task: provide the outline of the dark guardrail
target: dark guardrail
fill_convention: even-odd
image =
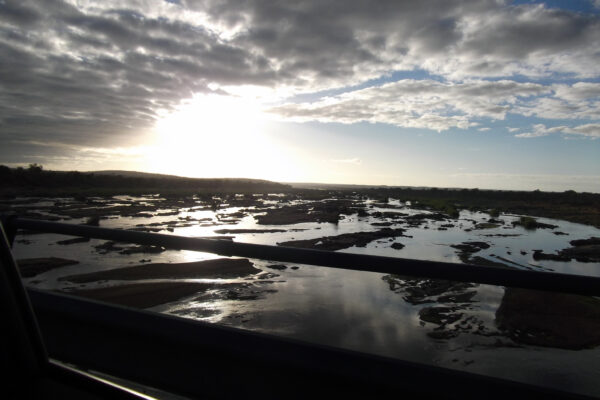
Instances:
[[[336,348],[108,304],[62,294],[29,289],[28,293],[40,327],[43,342],[51,357],[88,369],[193,398],[255,398],[268,399],[320,397],[345,398],[381,398],[390,396],[411,398],[504,399],[510,396],[538,399],[591,398],[562,391],[475,374]],[[228,256],[235,256],[436,279],[446,279],[586,295],[600,295],[600,279],[592,277],[415,260],[240,243],[42,221],[13,217],[3,218],[3,225],[10,242],[19,228],[23,229],[207,252]]]

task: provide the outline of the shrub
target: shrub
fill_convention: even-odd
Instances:
[[[526,229],[535,229],[537,228],[537,224],[536,219],[532,218],[533,217],[522,216],[519,220],[519,224],[523,226]]]

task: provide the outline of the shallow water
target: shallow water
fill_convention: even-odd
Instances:
[[[390,277],[380,274],[286,263],[283,270],[270,268],[270,261],[251,260],[264,273],[246,278],[216,280],[244,284],[242,295],[232,297],[229,289],[218,289],[152,308],[155,311],[372,353],[543,385],[594,395],[600,394],[600,349],[568,350],[516,343],[497,329],[496,312],[504,296],[504,287],[479,285],[455,292],[475,291],[473,297],[461,303],[444,302],[432,296],[421,303],[407,300],[407,287],[392,288]],[[376,240],[363,247],[352,247],[340,251],[356,253],[461,263],[456,250],[451,245],[467,241],[484,241],[491,245],[475,255],[513,267],[600,277],[600,263],[562,262],[533,259],[533,250],[538,249],[551,253],[570,246],[569,240],[600,237],[600,230],[590,226],[543,218],[537,221],[558,226],[554,229],[526,230],[510,223],[520,216],[503,214],[498,218],[506,222],[501,226],[489,229],[471,229],[478,223],[486,222],[490,217],[487,213],[462,211],[459,218],[450,222],[455,226],[438,229],[449,221],[428,221],[418,227],[411,227],[401,220],[390,228],[405,228],[407,237]],[[311,239],[355,232],[380,230],[372,222],[386,222],[386,218],[347,216],[338,223],[303,223],[287,225],[258,225],[254,216],[267,210],[250,207],[225,207],[214,211],[197,207],[160,207],[159,196],[134,197],[118,196],[111,200],[97,199],[106,206],[126,205],[130,202],[157,206],[153,213],[177,211],[177,216],[124,217],[117,214],[100,222],[101,227],[130,228],[140,224],[165,223],[188,217],[204,221],[192,221],[191,226],[177,227],[163,233],[192,237],[222,236],[214,232],[220,229],[282,229],[286,232],[266,233],[224,234],[239,242],[269,244],[292,240]],[[119,281],[78,284],[57,280],[63,276],[135,265],[149,258],[153,263],[195,261],[218,257],[212,254],[187,251],[165,251],[159,254],[137,254],[125,255],[114,252],[99,254],[93,247],[106,241],[98,240],[64,246],[55,243],[68,237],[52,234],[18,235],[14,248],[16,258],[57,257],[79,260],[79,264],[56,269],[25,280],[28,285],[46,289],[92,288],[119,284]],[[423,316],[423,309],[442,305],[457,308],[452,314],[454,319],[440,327]],[[392,200],[387,208],[373,206],[368,212],[401,212],[411,215],[425,212]],[[68,199],[34,199],[28,204],[19,204],[18,210],[27,208],[31,211],[60,201],[68,204]],[[226,216],[245,210],[247,215],[238,220]],[[263,201],[265,206],[274,207],[284,204],[271,199]],[[401,251],[390,247],[396,241],[406,246]],[[84,217],[66,222],[81,223]],[[398,277],[400,286],[407,283]],[[435,337],[435,333],[448,334]]]

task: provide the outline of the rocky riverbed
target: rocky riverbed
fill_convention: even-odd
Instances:
[[[600,306],[594,298],[558,297],[553,299],[508,288],[406,277],[400,271],[392,276],[256,260],[215,258],[212,254],[24,231],[17,235],[14,248],[26,285],[166,313],[401,358],[517,379],[521,375],[500,369],[541,347],[543,356],[529,368],[541,368],[551,374],[568,365],[576,370],[580,387],[595,390],[593,361],[598,357],[597,314]],[[600,276],[600,230],[594,227],[553,219],[460,209],[445,213],[399,199],[372,199],[360,193],[324,194],[318,199],[297,194],[260,194],[251,195],[173,196],[156,195],[76,198],[18,198],[1,202],[0,207],[28,217],[114,228],[223,240],[451,262],[520,269]],[[499,368],[493,368],[485,361],[491,355]],[[552,307],[553,313],[544,313],[544,305]]]

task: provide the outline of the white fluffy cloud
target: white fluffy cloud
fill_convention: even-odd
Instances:
[[[551,127],[547,127],[543,124],[535,124],[533,127],[533,131],[519,134],[515,135],[515,137],[522,138],[533,138],[537,137],[548,136],[549,134],[561,132],[569,128],[565,126]]]
[[[560,133],[568,135],[574,135],[588,137],[595,139],[600,137],[600,124],[596,123],[586,124],[572,127],[566,126],[561,126],[547,127],[543,124],[535,124],[532,131],[514,135],[518,138],[533,138],[545,136],[556,133]]]
[[[576,126],[572,128],[562,131],[567,134],[585,136],[595,138],[600,138],[600,123],[591,123],[593,124],[588,124]]]
[[[551,89],[540,84],[515,82],[506,80],[496,81],[472,80],[460,83],[442,82],[431,80],[401,80],[401,81],[349,92],[335,97],[329,97],[313,103],[291,103],[272,108],[270,112],[297,121],[311,121],[353,123],[360,122],[385,123],[403,127],[425,128],[441,131],[453,128],[466,128],[477,124],[474,120],[483,118],[497,120],[501,120],[518,105],[526,103],[532,96],[538,96],[551,93]]]

